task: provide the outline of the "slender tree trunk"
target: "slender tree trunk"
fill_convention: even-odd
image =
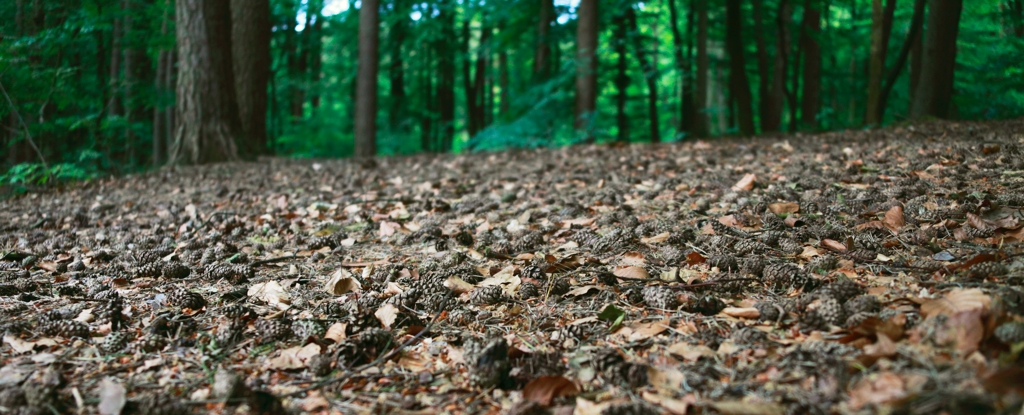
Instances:
[[[136,104],[134,95],[138,72],[138,67],[144,57],[141,50],[137,47],[133,30],[135,9],[133,0],[122,0],[121,8],[125,13],[123,20],[124,46],[123,50],[124,82],[123,102],[125,119],[127,125],[123,133],[123,137],[127,164],[130,166],[135,164],[135,145],[136,137],[132,126],[136,120]]]
[[[597,90],[597,59],[596,50],[598,46],[598,0],[581,0],[577,9],[577,51],[575,127],[578,132],[583,134],[586,142],[592,142],[594,138],[593,133],[593,119],[596,108]]]
[[[311,38],[313,13],[306,12],[305,21],[301,33],[297,34],[297,43],[294,67],[294,75],[292,79],[293,84],[290,108],[293,121],[294,123],[304,118],[304,106],[306,98],[306,93],[309,83],[309,57]]]
[[[911,109],[911,118],[919,118],[930,116],[941,118],[949,118],[953,92],[956,56],[956,43],[963,0],[929,0],[929,15],[924,41],[921,78],[918,83]]]
[[[909,98],[908,113],[915,99],[915,95],[922,71],[923,49],[923,41],[925,29],[922,22],[921,32],[915,38],[911,46],[909,81],[908,84],[909,88],[908,93]],[[927,13],[927,7],[922,16]]]
[[[266,115],[267,111],[267,87],[270,76],[270,67],[271,63],[270,46],[271,37],[270,4],[269,0],[230,0],[232,13],[232,46],[233,68],[238,106],[244,137],[240,144],[240,152],[242,156],[250,158],[267,153]]]
[[[697,19],[696,52],[696,84],[694,90],[694,104],[693,131],[695,137],[701,138],[709,136],[709,124],[707,108],[709,81],[709,59],[707,47],[708,39],[708,5],[705,1],[695,0]]]
[[[625,11],[629,25],[635,51],[643,73],[648,93],[648,112],[651,143],[657,143],[661,141],[660,135],[657,82],[658,74],[655,60],[657,55],[653,58],[648,58],[646,50],[644,46],[643,39],[640,35],[635,11],[632,7],[628,7]]]
[[[433,130],[433,119],[435,115],[435,102],[433,88],[433,76],[434,71],[433,62],[433,47],[428,47],[425,52],[423,66],[421,69],[420,84],[424,98],[423,112],[421,114],[421,151],[425,152],[429,152],[433,150],[432,144],[434,139]]]
[[[165,158],[165,149],[170,137],[165,124],[167,120],[165,112],[170,111],[163,99],[170,88],[169,75],[168,71],[169,67],[168,62],[171,53],[162,48],[158,53],[155,88],[157,99],[153,109],[152,152],[152,163],[154,167],[161,165]],[[167,36],[172,8],[170,0],[164,0],[160,34],[162,38]]]
[[[770,106],[771,102],[769,91],[771,75],[769,71],[769,61],[766,44],[763,36],[757,35],[755,39],[759,80],[758,85],[759,106],[758,110],[762,131],[768,131],[765,125],[766,120],[768,120],[772,111]],[[753,0],[754,14],[755,32],[759,34],[764,33],[763,20],[765,15],[763,5],[763,0]]]
[[[730,69],[729,82],[730,95],[735,99],[740,131],[743,136],[751,136],[756,133],[755,129],[750,88],[747,76],[742,36],[741,0],[726,0],[726,23],[727,27],[726,38],[726,46],[729,56]]]
[[[106,112],[108,117],[115,117],[121,115],[120,97],[122,92],[120,87],[121,83],[120,75],[121,71],[121,59],[122,55],[121,42],[123,27],[123,18],[118,17],[114,19],[111,37],[111,45],[108,70],[109,72],[107,77],[108,81],[109,99],[106,105]],[[116,156],[111,154],[113,142],[108,142],[103,148],[111,158]]]
[[[1014,34],[1018,37],[1024,37],[1024,0],[1011,0],[1010,5],[1011,19],[1013,20]]]
[[[376,143],[377,87],[379,31],[379,5],[378,0],[362,0],[359,16],[359,52],[356,99],[355,130],[355,156],[360,157],[373,157],[377,154]]]
[[[314,112],[321,106],[321,83],[322,74],[323,32],[323,25],[324,17],[322,13],[324,2],[323,0],[310,1],[314,8],[307,13],[313,13],[315,20],[312,26],[309,37],[309,62],[310,68],[308,78],[308,88],[311,96],[310,101],[311,111]]]
[[[889,0],[883,9],[882,0],[872,0],[871,53],[870,51],[868,82],[868,95],[865,113],[865,125],[879,125],[882,121],[882,113],[879,109],[881,102],[881,91],[885,64],[895,5],[895,0]]]
[[[462,23],[460,42],[460,48],[462,56],[464,57],[462,69],[463,75],[463,91],[465,95],[466,112],[465,116],[466,122],[467,133],[469,137],[475,136],[478,130],[477,121],[476,95],[475,84],[471,75],[471,69],[473,65],[473,59],[469,49],[470,39],[471,35],[469,18],[468,15]]]
[[[776,132],[781,130],[782,112],[785,104],[786,94],[787,52],[789,45],[789,34],[788,26],[791,15],[791,7],[787,0],[780,0],[776,22],[777,35],[777,44],[773,67],[772,82],[768,97],[767,108],[762,120],[762,129],[766,132]]]
[[[677,7],[676,0],[668,0],[670,15],[670,26],[673,42],[673,54],[678,73],[679,95],[680,104],[679,115],[678,133],[688,133],[691,122],[690,115],[692,104],[692,93],[690,90],[690,85],[693,81],[690,77],[690,62],[684,55],[683,37],[679,29],[678,22],[679,17]]]
[[[169,156],[169,152],[173,144],[174,138],[178,127],[177,122],[178,119],[176,110],[176,106],[173,104],[164,111],[164,122],[166,142],[164,144],[165,153]],[[166,61],[167,67],[165,70],[166,81],[165,85],[168,92],[172,91],[172,86],[176,86],[178,77],[177,62],[177,53],[173,50],[168,52],[168,57]]]
[[[627,91],[630,81],[627,71],[628,65],[628,57],[626,47],[628,28],[625,14],[623,13],[615,16],[612,36],[613,48],[617,56],[616,65],[616,74],[614,78],[614,82],[616,89],[615,105],[616,107],[616,120],[617,130],[616,141],[623,142],[629,142],[629,119],[626,111],[627,99],[628,101]]]
[[[437,148],[444,152],[452,150],[455,128],[454,120],[455,112],[455,64],[454,47],[449,43],[456,38],[453,6],[450,0],[446,0],[441,3],[439,18],[442,24],[441,39],[438,50],[440,57],[440,71],[441,77],[437,100],[439,104],[440,126],[441,133],[439,137],[441,143]]]
[[[405,89],[405,74],[402,50],[405,41],[408,24],[408,10],[404,7],[404,3],[396,2],[395,10],[396,14],[393,18],[393,23],[389,32],[391,50],[389,71],[390,85],[390,108],[388,112],[389,125],[403,133],[407,133],[405,110],[408,104]]]
[[[225,1],[205,0],[176,0],[176,27],[178,54],[181,64],[177,82],[177,116],[178,126],[173,147],[169,157],[172,164],[197,164],[238,159],[235,138],[240,134],[237,108],[231,108],[236,105],[231,64],[231,16],[229,4]]]
[[[540,10],[538,18],[538,36],[533,71],[534,69],[534,76],[538,79],[545,79],[549,76],[551,72],[549,59],[551,54],[551,24],[555,17],[553,0],[540,0]]]
[[[476,134],[486,126],[486,100],[488,68],[490,67],[489,56],[490,29],[486,23],[486,19],[484,17],[480,35],[474,71],[473,86],[474,97],[472,103],[473,113],[475,120]]]
[[[804,51],[803,72],[803,89],[801,105],[801,122],[805,130],[818,130],[818,123],[817,116],[820,111],[821,101],[821,78],[822,60],[819,39],[821,35],[821,15],[820,10],[821,4],[820,0],[807,0],[805,3],[803,27],[801,38],[801,47]]]
[[[508,57],[506,48],[503,46],[499,48],[498,68],[499,74],[499,114],[503,119],[507,119],[510,115],[509,111],[510,107],[509,74]],[[503,21],[498,31],[502,34],[502,37],[506,37],[505,34],[506,29]]]
[[[914,44],[918,42],[921,36],[925,4],[925,0],[915,0],[915,4],[910,26],[906,37],[897,58],[897,62],[889,72],[882,89],[879,101],[877,118],[881,120],[885,112],[888,102],[888,98],[906,63],[911,50]]]

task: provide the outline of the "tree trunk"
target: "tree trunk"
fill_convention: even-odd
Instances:
[[[165,113],[170,110],[164,103],[163,99],[170,87],[168,67],[168,63],[170,52],[162,48],[158,53],[155,88],[157,99],[153,109],[152,152],[152,163],[154,167],[161,165],[165,157],[164,150],[170,137],[165,124],[167,120]],[[163,4],[163,11],[161,21],[161,39],[168,34],[172,6],[170,0],[165,0]]]
[[[359,51],[356,98],[355,129],[355,156],[360,157],[373,157],[377,154],[376,143],[377,89],[379,30],[379,5],[378,0],[363,0],[359,12]]]
[[[538,79],[545,79],[549,76],[551,72],[549,59],[551,54],[551,36],[550,34],[551,24],[555,17],[553,0],[540,0],[540,9],[538,19],[538,34],[536,50],[533,70],[534,76]]]
[[[949,118],[954,81],[956,56],[956,43],[963,0],[929,0],[929,15],[924,41],[921,78],[918,83],[910,115],[915,119],[930,116],[941,118]]]
[[[433,47],[427,47],[424,56],[424,60],[420,76],[420,85],[424,99],[424,104],[422,109],[420,123],[421,131],[420,143],[422,152],[429,152],[433,150],[433,142],[434,138],[433,129],[433,119],[435,115],[435,102],[433,90],[433,75],[434,71],[433,62]]]
[[[230,0],[232,12],[232,43],[233,71],[240,117],[244,136],[240,151],[242,156],[251,157],[267,153],[267,136],[266,123],[267,101],[267,87],[270,75],[271,58],[270,53],[271,29],[269,0]]]
[[[729,56],[730,69],[729,80],[730,95],[734,98],[737,107],[737,111],[740,133],[745,136],[751,136],[756,133],[754,123],[751,94],[746,70],[742,37],[742,25],[741,4],[740,0],[726,0],[726,23],[727,27],[726,40],[726,46]]]
[[[776,22],[776,27],[778,34],[776,52],[774,60],[771,87],[769,92],[766,112],[762,121],[762,129],[766,132],[776,132],[781,130],[782,112],[785,105],[786,94],[787,56],[787,51],[789,47],[789,33],[788,26],[791,16],[791,7],[787,0],[780,0]]]
[[[389,72],[390,84],[390,107],[388,113],[389,125],[401,132],[407,132],[405,110],[408,103],[406,99],[404,62],[402,52],[402,48],[406,37],[408,25],[408,11],[402,2],[396,2],[394,10],[396,14],[393,18],[393,23],[389,35],[389,42],[391,47]]]
[[[769,62],[766,44],[763,36],[757,35],[755,39],[759,80],[758,84],[759,108],[758,108],[762,131],[767,131],[765,123],[771,113],[769,90],[770,84]],[[755,32],[759,34],[764,33],[763,21],[764,15],[763,0],[753,0],[754,14]]]
[[[453,6],[449,0],[445,0],[441,3],[438,17],[441,21],[441,40],[438,47],[438,52],[440,56],[440,83],[437,93],[437,99],[439,106],[440,125],[441,133],[438,137],[441,141],[439,149],[445,153],[452,149],[455,127],[454,123],[455,109],[455,62],[454,49],[450,43],[455,37],[455,26]]]
[[[910,67],[908,87],[909,87],[908,93],[910,105],[908,105],[908,114],[911,106],[915,99],[915,94],[920,78],[922,67],[924,28],[922,22],[921,32],[915,38],[911,46]],[[925,8],[921,18],[928,12]]]
[[[803,71],[803,88],[801,106],[801,123],[804,129],[813,131],[818,129],[818,123],[817,116],[820,111],[821,93],[821,78],[822,60],[819,39],[821,32],[821,23],[820,0],[807,0],[805,3],[803,27],[801,38],[801,47],[804,52]]]
[[[313,8],[309,13],[313,13],[315,20],[309,35],[309,66],[310,66],[307,85],[311,95],[310,102],[311,109],[314,113],[320,107],[321,101],[321,87],[320,83],[322,76],[323,25],[324,17],[322,13],[324,2],[323,0],[311,1]]]
[[[470,72],[473,65],[473,59],[470,53],[469,48],[471,33],[470,28],[469,15],[462,23],[460,42],[460,50],[463,57],[463,64],[462,68],[463,76],[463,89],[466,108],[465,118],[468,137],[474,137],[478,131],[477,120],[476,95],[475,84]]]
[[[594,113],[596,109],[597,89],[597,59],[596,50],[598,46],[598,0],[581,0],[577,9],[577,27],[576,86],[575,127],[578,132],[583,134],[585,142],[592,142],[594,138],[593,133]]]
[[[890,70],[883,86],[879,100],[877,119],[881,120],[886,110],[888,98],[906,63],[911,50],[914,44],[919,42],[921,35],[925,4],[925,0],[915,0],[914,10],[910,26],[905,40],[898,55],[897,61],[893,68]]]
[[[648,58],[646,49],[643,42],[643,38],[640,35],[635,11],[632,7],[628,7],[625,11],[638,60],[642,69],[648,93],[648,112],[651,143],[657,143],[661,141],[660,136],[659,116],[658,109],[657,80],[658,76],[657,67],[655,60],[657,55],[654,54],[655,58]]]
[[[678,133],[688,133],[691,125],[692,97],[692,93],[691,89],[692,80],[690,72],[690,62],[688,57],[684,57],[684,52],[683,37],[678,26],[678,13],[676,0],[669,0],[670,22],[670,28],[672,33],[673,45],[673,53],[678,72],[679,94],[680,106],[679,104],[680,117],[678,128]],[[692,16],[692,12],[688,15]]]
[[[126,165],[135,165],[135,144],[136,138],[133,128],[133,124],[137,119],[135,108],[136,106],[134,94],[140,64],[145,57],[142,51],[137,47],[133,31],[135,7],[133,0],[122,0],[121,8],[125,13],[123,20],[124,46],[123,50],[124,84],[123,101],[125,120],[127,124],[123,134],[126,158]]]
[[[707,112],[709,65],[709,60],[707,47],[708,37],[708,4],[703,1],[694,1],[697,18],[696,53],[696,84],[694,88],[694,105],[693,130],[694,136],[700,138],[709,136],[709,123]]]
[[[882,121],[880,108],[881,100],[881,91],[889,38],[891,31],[893,15],[895,8],[895,0],[889,0],[883,9],[882,0],[872,0],[871,49],[869,63],[868,88],[868,95],[865,113],[865,125],[879,125]]]
[[[500,92],[499,99],[499,113],[502,118],[506,119],[510,116],[509,111],[510,107],[508,55],[505,46],[499,47],[498,69],[499,73],[499,88]],[[506,37],[505,32],[506,29],[503,21],[499,29],[503,38]]]
[[[625,14],[620,14],[614,17],[613,38],[613,48],[617,56],[616,65],[616,74],[614,78],[614,82],[616,89],[615,105],[616,107],[616,120],[617,130],[616,141],[623,142],[629,142],[629,119],[626,111],[627,99],[628,101],[627,91],[630,81],[627,73],[628,65],[628,59],[626,47],[628,28]]]
[[[235,139],[240,133],[237,109],[230,106],[236,105],[231,64],[231,14],[228,2],[213,0],[176,0],[176,26],[178,54],[180,65],[177,83],[177,117],[178,126],[169,161],[176,164],[198,164],[234,160],[238,159]]]
[[[1018,37],[1024,37],[1024,0],[1012,0],[1010,4],[1010,8],[1012,23],[1014,27],[1014,34]]]
[[[111,45],[108,70],[109,72],[107,77],[109,85],[109,100],[106,105],[106,111],[108,116],[116,116],[121,114],[120,105],[120,83],[121,61],[122,52],[121,47],[121,42],[123,27],[121,18],[115,18],[113,24],[111,39]]]

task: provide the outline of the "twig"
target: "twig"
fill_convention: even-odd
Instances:
[[[30,133],[27,125],[4,87],[2,82],[0,82],[0,92],[2,92],[5,97],[7,102],[11,108],[12,112],[16,115],[23,127],[26,135],[27,140],[39,158],[44,169],[49,170],[48,164],[33,139]]]
[[[253,267],[277,262],[285,261],[290,259],[297,258],[297,256],[292,254],[293,255],[288,255],[277,257],[270,258],[254,261],[251,264]]]

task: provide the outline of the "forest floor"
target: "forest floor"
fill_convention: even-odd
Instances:
[[[879,130],[739,140],[692,141],[660,145],[593,146],[467,155],[427,155],[358,162],[280,160],[171,169],[68,186],[0,201],[0,360],[0,405],[16,413],[390,413],[631,414],[1020,413],[1024,378],[1019,355],[1024,346],[1024,187],[1024,120],[987,123],[932,123]]]

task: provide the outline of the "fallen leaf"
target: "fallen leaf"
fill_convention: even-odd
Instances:
[[[641,238],[641,242],[645,244],[652,244],[665,242],[669,238],[670,234],[669,232],[664,232],[657,235],[650,237]]]
[[[549,407],[555,398],[566,396],[573,396],[579,393],[578,386],[570,380],[562,376],[541,376],[529,382],[524,388],[522,393],[524,399],[536,402],[545,407]]]
[[[695,265],[706,262],[706,258],[702,255],[696,251],[692,251],[686,255],[688,265]]]
[[[395,305],[390,303],[386,303],[377,310],[374,315],[381,323],[385,328],[390,328],[397,318],[400,311]]]
[[[642,267],[646,264],[645,257],[642,253],[636,252],[626,252],[620,259],[620,265]]]
[[[382,239],[394,235],[400,228],[401,230],[401,225],[398,223],[386,221],[381,221],[379,227],[379,235]]]
[[[820,241],[822,245],[831,249],[838,251],[845,251],[848,249],[846,245],[838,241],[830,239],[824,239]]]
[[[819,256],[822,254],[818,250],[811,246],[804,246],[802,252],[797,256],[803,259],[810,259],[817,256]]]
[[[715,351],[707,346],[703,345],[692,345],[685,342],[682,342],[671,345],[666,349],[672,354],[680,357],[687,361],[693,362],[697,360],[701,357],[711,357],[715,356]]]
[[[891,372],[883,372],[878,374],[866,376],[856,383],[850,391],[850,395],[849,404],[851,409],[858,410],[863,407],[870,404],[884,404],[902,398],[906,395],[904,381],[897,375]]]
[[[669,320],[665,319],[665,320],[647,323],[639,323],[631,325],[632,332],[628,337],[630,341],[640,341],[657,335],[669,329]]]
[[[609,303],[598,315],[597,318],[604,321],[612,321],[609,331],[615,331],[622,323],[626,315],[624,311]]]
[[[294,347],[281,350],[278,356],[267,361],[267,365],[269,369],[286,370],[299,369],[305,367],[307,360],[316,355],[320,354],[321,350],[320,346],[315,343],[311,343],[302,347]]]
[[[598,286],[590,285],[586,285],[575,288],[571,290],[564,295],[576,297],[584,295],[588,293],[592,290],[599,290]]]
[[[744,308],[730,307],[725,307],[721,312],[726,315],[733,317],[740,318],[745,318],[752,319],[760,317],[760,313],[758,309],[751,307]]]
[[[883,222],[879,220],[871,221],[859,224],[854,227],[855,230],[874,229],[889,229],[887,225]]]
[[[341,268],[334,272],[330,280],[324,286],[325,291],[333,295],[341,295],[350,292],[359,292],[361,288],[360,283],[356,280],[352,274],[343,268]]]
[[[276,280],[250,286],[247,292],[248,296],[261,300],[269,304],[279,308],[286,308],[291,301],[291,297],[281,285]]]
[[[683,384],[685,376],[682,372],[676,369],[668,367],[661,367],[649,366],[647,372],[649,384],[653,386],[660,391],[665,392],[670,394],[683,388]]]
[[[921,313],[927,317],[933,317],[937,315],[944,315],[951,317],[961,312],[977,310],[987,311],[991,303],[991,298],[981,290],[976,288],[970,289],[962,289],[958,288],[952,290],[939,298],[928,300],[921,305]]]
[[[24,353],[26,352],[33,351],[36,343],[28,341],[23,340],[11,334],[5,334],[3,337],[3,342],[9,344],[12,348],[16,354]]]
[[[720,413],[724,415],[785,415],[785,408],[779,404],[768,402],[751,402],[735,400],[731,401],[712,402],[711,406]]]
[[[577,397],[573,411],[573,415],[601,415],[604,410],[619,402],[612,400],[599,403],[578,397]]]
[[[642,280],[651,278],[649,274],[644,268],[636,266],[626,266],[628,267],[617,268],[613,273],[615,276],[626,279]]]
[[[99,390],[100,402],[97,409],[101,415],[120,415],[126,403],[126,391],[125,387],[112,378],[106,377],[100,383]]]
[[[799,211],[799,204],[791,202],[781,202],[777,203],[773,203],[768,205],[768,209],[773,213],[777,215],[796,213]],[[764,212],[754,212],[759,214]]]
[[[741,224],[735,215],[727,215],[718,218],[719,223],[731,227],[739,227]]]
[[[756,175],[752,173],[748,173],[734,185],[732,186],[732,190],[737,191],[749,191],[753,189],[756,179]]]
[[[896,205],[889,209],[885,214],[884,223],[888,229],[894,232],[898,232],[905,224],[904,212],[902,206]]]
[[[986,229],[990,226],[979,216],[975,214],[968,212],[966,215],[966,220],[968,224],[977,229]]]
[[[442,284],[447,288],[453,291],[456,295],[461,294],[472,291],[475,287],[475,286],[463,280],[457,276],[451,276]]]
[[[653,404],[657,405],[671,413],[677,415],[685,415],[687,412],[690,404],[684,401],[664,396],[650,392],[644,391],[641,395],[643,399]]]
[[[306,413],[318,413],[331,407],[330,402],[318,391],[315,390],[310,392],[305,398],[300,400],[299,407]]]
[[[876,343],[864,346],[861,362],[866,366],[870,366],[880,358],[893,356],[897,353],[897,349],[896,345],[889,337],[884,334],[878,333]]]
[[[329,327],[324,336],[327,339],[333,340],[335,343],[339,343],[347,337],[345,333],[347,324],[345,323],[334,323]]]

